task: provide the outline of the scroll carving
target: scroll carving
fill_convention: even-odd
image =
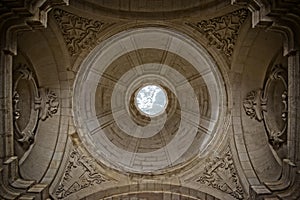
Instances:
[[[77,16],[73,14],[63,10],[59,9],[54,9],[54,17],[58,24],[61,31],[69,52],[71,56],[77,55],[83,50],[93,47],[97,40],[99,33],[103,30],[106,23],[98,21]]]
[[[247,115],[252,119],[253,118],[254,118],[258,121],[262,121],[263,119],[263,111],[265,111],[266,99],[263,99],[261,95],[262,91],[260,90],[253,90],[248,93],[246,97],[243,101],[243,106]]]
[[[268,135],[269,142],[275,150],[280,148],[282,144],[286,142],[287,115],[288,102],[287,99],[287,73],[280,63],[279,65],[274,66],[268,76],[264,85],[263,90],[250,91],[247,95],[243,101],[243,106],[246,113],[250,118],[254,118],[259,122],[263,121]]]
[[[79,191],[85,188],[89,187],[93,185],[98,185],[102,183],[107,181],[107,179],[102,176],[99,172],[97,172],[96,166],[96,162],[91,158],[81,153],[76,149],[74,149],[70,154],[70,160],[69,160],[65,171],[61,181],[55,193],[58,199],[61,199],[66,197],[71,194]]]
[[[200,32],[204,34],[209,41],[209,45],[211,45],[215,47],[222,52],[229,58],[232,56],[234,48],[238,35],[239,30],[244,22],[248,15],[248,11],[245,9],[240,9],[223,16],[207,20],[203,20],[197,23],[187,23],[187,25],[191,26]]]
[[[34,77],[34,74],[26,64],[20,64],[14,74],[15,79],[14,83],[13,96],[14,130],[16,140],[19,142],[24,150],[25,151],[29,149],[30,145],[34,143],[34,138],[39,119],[44,120],[56,113],[58,109],[59,105],[58,99],[55,93],[46,88],[38,88],[37,82]]]
[[[52,91],[46,88],[40,88],[39,93],[40,91],[40,97],[36,97],[35,100],[35,109],[40,111],[39,114],[39,119],[43,120],[44,122],[48,117],[52,117],[53,114],[57,113],[59,105],[58,98],[56,94]]]
[[[239,181],[238,175],[233,162],[232,155],[229,148],[223,156],[212,158],[214,159],[209,159],[207,164],[204,170],[204,172],[196,181],[198,182],[222,191],[223,192],[230,194],[232,196],[237,199],[244,199],[244,193],[241,185]]]

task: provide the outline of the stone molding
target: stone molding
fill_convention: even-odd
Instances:
[[[253,27],[261,27],[273,31],[281,33],[285,40],[284,43],[284,55],[287,55],[294,51],[299,51],[300,39],[299,40],[300,28],[300,5],[298,0],[271,0],[267,2],[263,0],[231,0],[231,4],[239,4],[248,7],[252,14],[252,23]]]

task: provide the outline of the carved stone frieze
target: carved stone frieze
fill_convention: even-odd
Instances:
[[[203,20],[199,22],[195,23],[188,23],[186,24],[194,28],[206,36],[209,41],[209,45],[211,45],[215,47],[222,52],[229,58],[232,56],[234,49],[235,44],[237,39],[239,30],[244,22],[248,15],[248,11],[245,9],[240,9],[220,17],[212,18],[214,19]]]
[[[78,55],[82,50],[89,49],[95,45],[98,38],[99,34],[104,28],[106,26],[110,24],[90,19],[83,18],[63,10],[59,9],[54,9],[54,17],[58,24],[58,25],[62,32],[63,37],[67,46],[69,52],[71,56]]]
[[[286,142],[287,115],[288,102],[287,101],[287,73],[285,69],[280,64],[273,67],[268,75],[264,85],[263,90],[254,90],[249,92],[243,101],[243,106],[246,113],[250,118],[254,118],[259,122],[263,121],[268,135],[269,142],[275,150],[279,148],[282,144]]]
[[[89,187],[93,185],[100,184],[107,181],[107,179],[103,177],[103,175],[98,172],[96,166],[96,162],[94,159],[83,154],[77,149],[75,149],[70,152],[69,160],[64,173],[61,181],[55,193],[58,199],[64,198],[73,193],[78,192],[83,189]]]
[[[207,163],[203,173],[196,181],[198,182],[222,191],[227,193],[237,199],[244,199],[244,193],[241,185],[239,180],[237,172],[235,168],[230,149],[228,148],[225,153],[224,155],[215,157],[215,158],[207,160]]]

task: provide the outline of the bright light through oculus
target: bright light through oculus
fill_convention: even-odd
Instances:
[[[148,115],[153,116],[157,115],[163,112],[165,109],[167,103],[167,99],[166,94],[162,88],[158,86],[154,85],[148,85],[146,86],[141,88],[138,92],[135,99],[137,107],[144,113]]]

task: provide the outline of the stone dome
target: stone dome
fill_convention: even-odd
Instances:
[[[215,63],[203,47],[199,45],[187,36],[164,28],[150,27],[129,30],[118,34],[97,46],[87,57],[80,66],[80,71],[75,82],[74,99],[74,116],[79,134],[87,149],[100,161],[111,167],[125,172],[144,173],[160,173],[164,171],[179,167],[200,156],[209,148],[208,144],[217,137],[221,122],[224,115],[222,105],[226,102],[222,81]],[[136,94],[147,85],[156,85],[165,91],[168,104],[160,115],[148,115],[140,111],[135,102]]]

